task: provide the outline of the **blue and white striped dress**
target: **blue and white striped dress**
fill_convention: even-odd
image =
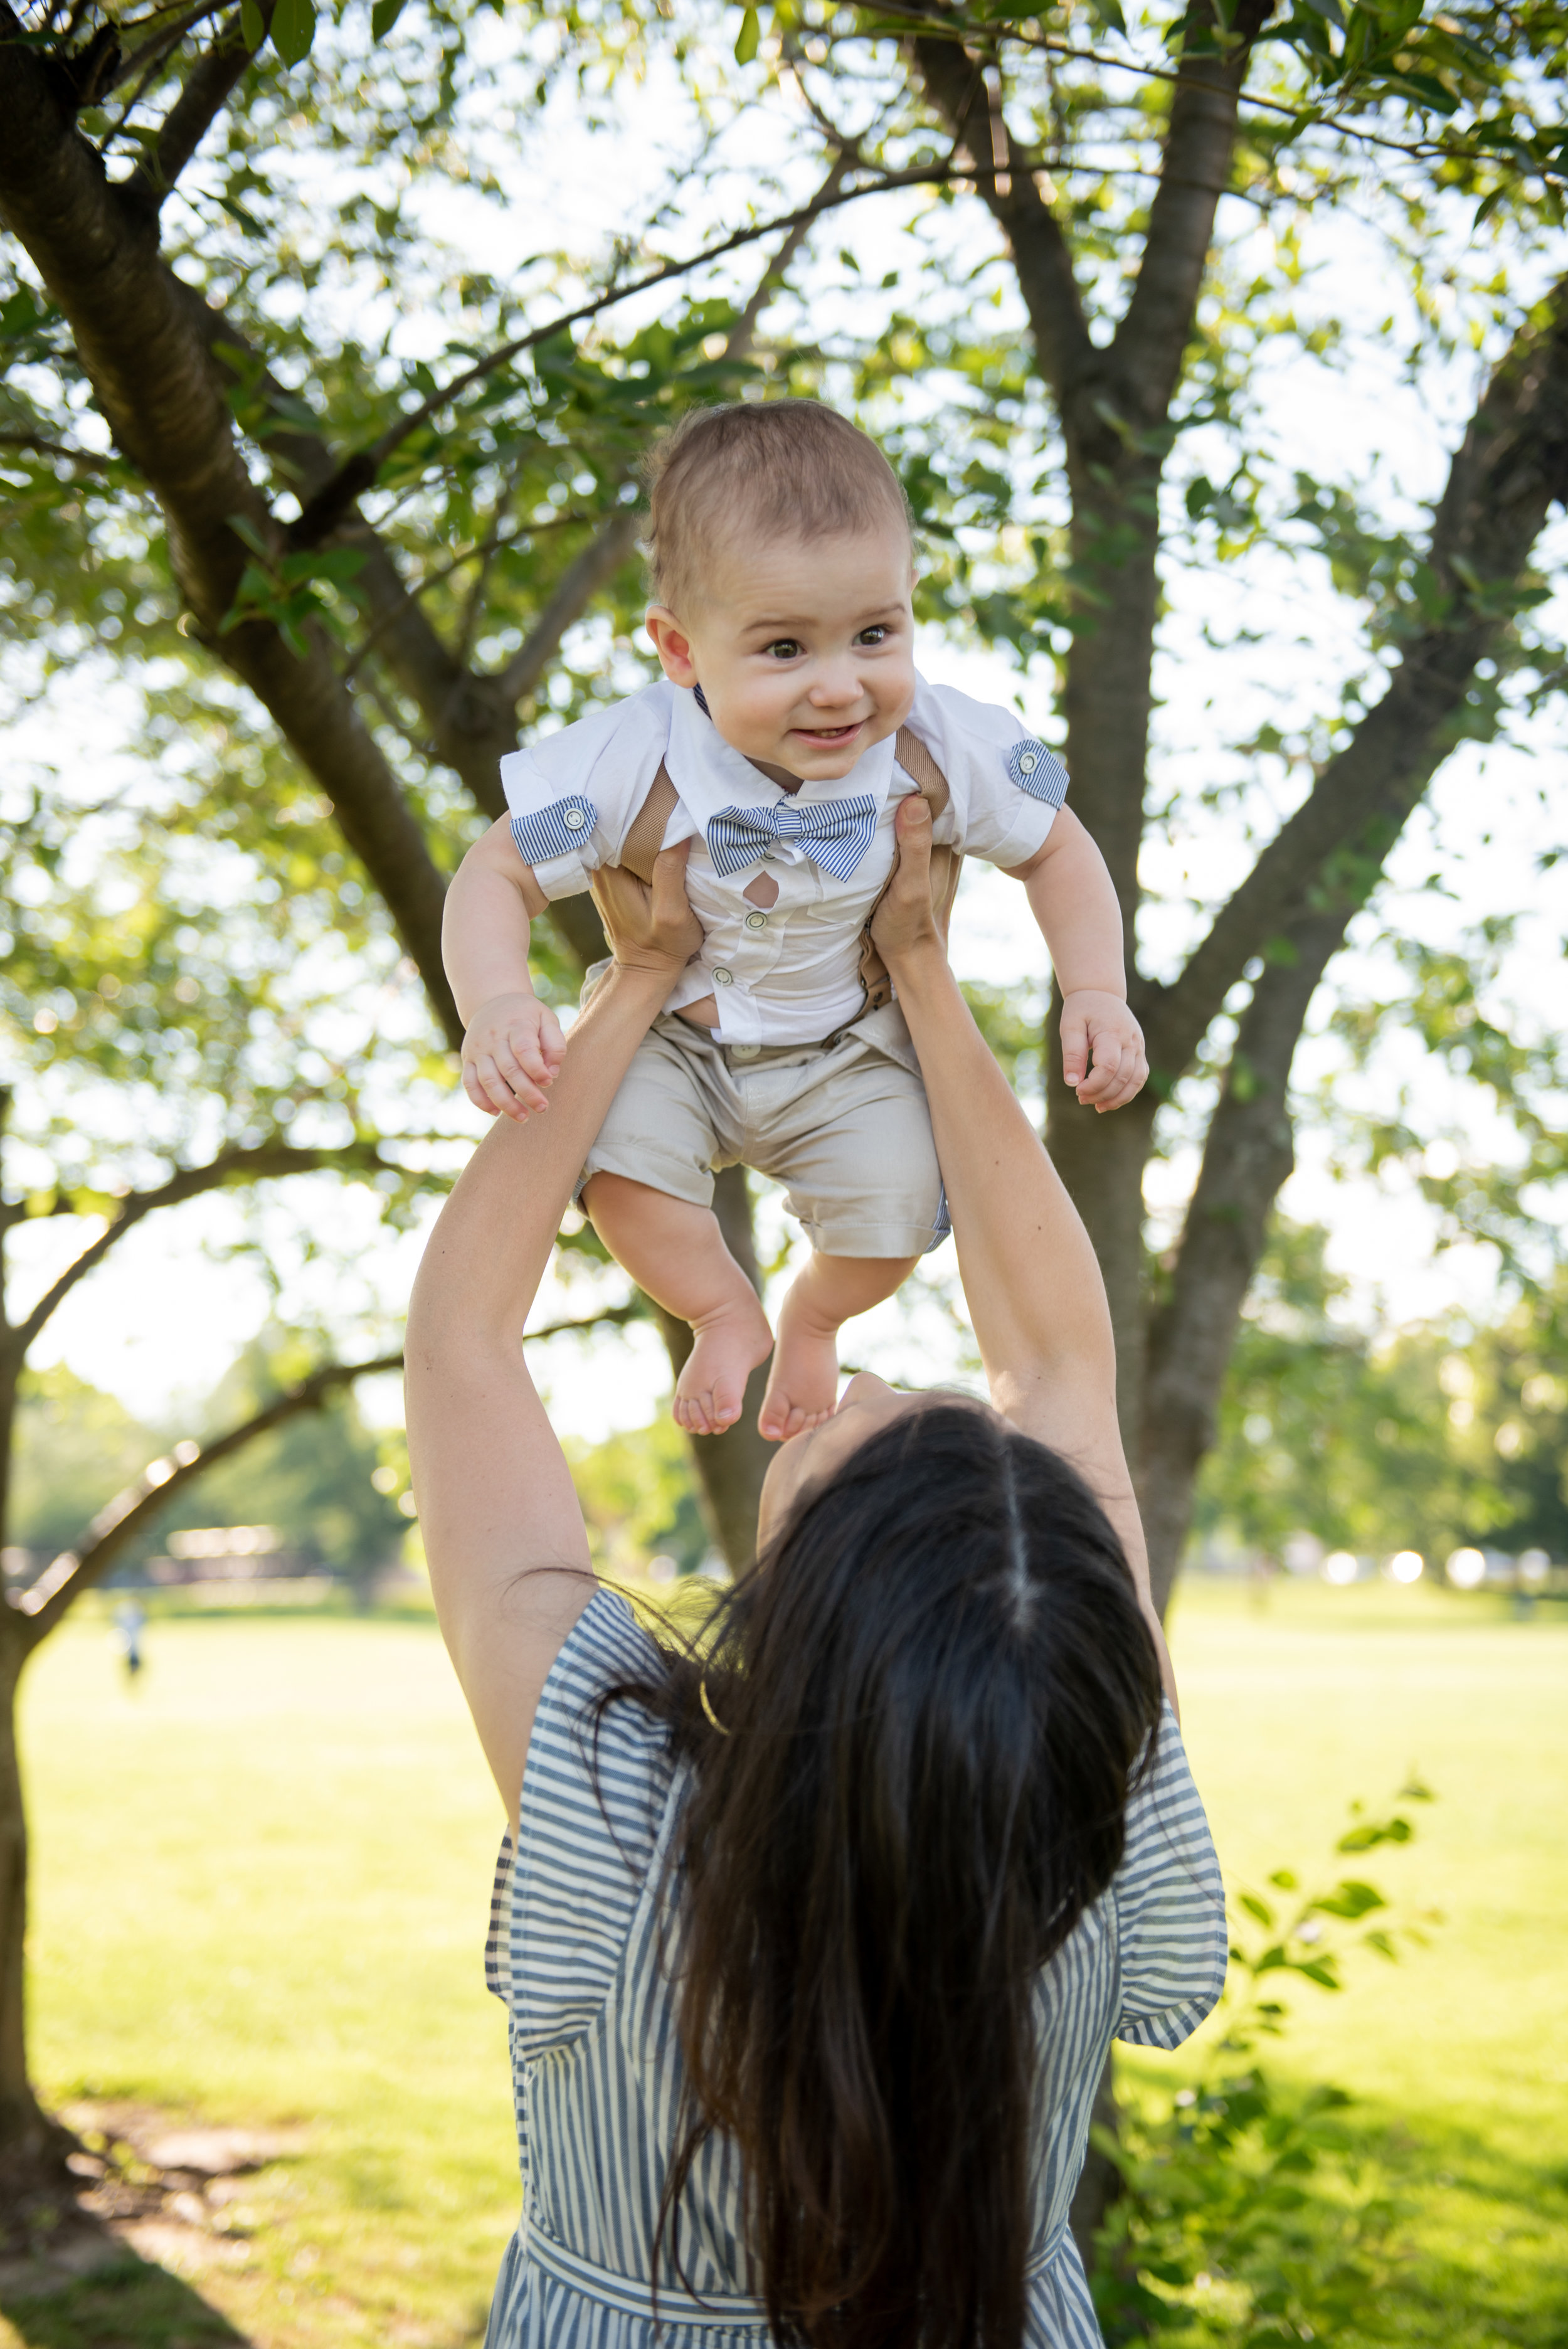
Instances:
[[[593,1702],[608,1684],[658,1670],[657,1654],[620,1597],[600,1590],[573,1627],[545,1683],[528,1750],[517,1849],[504,1840],[496,1878],[486,1979],[508,2008],[523,2194],[522,2220],[506,2251],[490,2314],[485,2349],[655,2349],[651,2254],[683,2077],[670,1986],[660,1965],[663,1859],[679,1810],[682,1774],[670,1763],[661,1725],[629,1703],[607,1710],[593,1751]],[[1111,2038],[1171,2049],[1189,2035],[1219,1998],[1227,1961],[1222,1892],[1208,1827],[1172,1717],[1166,1715],[1156,1771],[1130,1806],[1122,1868],[1042,1974],[1036,2241],[1030,2263],[1028,2349],[1098,2349],[1101,2339],[1067,2214],[1083,2158],[1094,2092]],[[693,2290],[660,2274],[657,2349],[767,2349],[767,2319],[746,2286],[738,2168],[732,2146],[716,2137],[701,2149],[678,2215],[681,2261]]]

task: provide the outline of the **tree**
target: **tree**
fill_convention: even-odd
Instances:
[[[0,1607],[0,2189],[12,2208],[60,2174],[69,2137],[44,2116],[34,2095],[26,2065],[24,1977],[27,1845],[15,1723],[16,1685],[26,1661],[79,1595],[100,1579],[143,1523],[161,1513],[183,1484],[363,1371],[398,1367],[395,1354],[358,1365],[330,1365],[286,1396],[205,1446],[186,1441],[150,1464],[36,1580]],[[0,1191],[0,1539],[5,1535],[15,1416],[25,1360],[68,1295],[146,1216],[226,1185],[273,1179],[337,1163],[350,1169],[367,1163],[364,1150],[332,1153],[278,1144],[226,1152],[201,1165],[182,1167],[152,1190],[127,1193],[102,1219],[102,1228],[26,1312],[12,1316],[5,1282],[7,1244],[28,1217],[29,1202]],[[63,1216],[89,1215],[97,1202],[63,1189],[43,1210]],[[10,1097],[0,1094],[0,1141]]]

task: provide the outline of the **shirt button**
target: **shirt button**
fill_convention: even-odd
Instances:
[[[745,917],[745,926],[748,930],[757,931],[763,929],[768,926],[768,916],[760,912],[753,912]]]
[[[573,831],[583,828],[586,822],[586,816],[582,809],[573,807],[564,811],[563,821],[566,827]]]
[[[712,976],[717,986],[727,987],[733,983],[733,973],[726,968],[718,968],[714,969]]]
[[[1033,773],[1037,764],[1037,761],[1034,753],[1025,753],[1020,757],[1019,763],[1021,771],[1026,773]]]
[[[759,1055],[760,1047],[754,1045],[738,1045],[731,1048],[731,1057],[737,1061],[748,1061],[756,1059]]]

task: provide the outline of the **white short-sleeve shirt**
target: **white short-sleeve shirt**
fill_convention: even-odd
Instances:
[[[674,1010],[713,994],[720,1010],[719,1042],[740,1047],[817,1042],[857,1016],[864,999],[858,971],[861,931],[893,865],[895,804],[919,786],[897,761],[892,738],[872,746],[845,776],[786,792],[723,740],[691,690],[665,680],[502,760],[500,770],[517,848],[551,900],[584,891],[599,865],[614,863],[664,762],[678,796],[663,844],[694,842],[686,874],[688,895],[704,930],[704,947],[677,981],[665,1007]],[[908,722],[949,782],[950,802],[935,828],[935,839],[1006,869],[1026,863],[1042,847],[1068,790],[1066,769],[1013,713],[920,678]],[[841,802],[860,856],[843,878],[799,847],[778,839],[728,872],[715,861],[716,819],[788,805],[802,810]],[[764,868],[779,887],[776,902],[761,908],[744,891]]]

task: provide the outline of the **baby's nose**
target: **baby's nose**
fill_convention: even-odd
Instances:
[[[812,681],[810,698],[818,706],[844,704],[861,698],[861,683],[852,662],[846,658],[824,663]]]

